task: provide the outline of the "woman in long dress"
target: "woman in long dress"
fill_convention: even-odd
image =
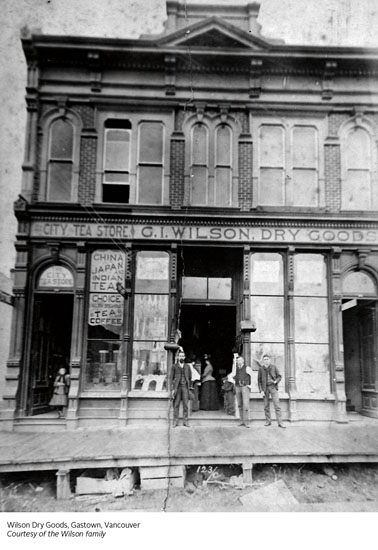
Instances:
[[[205,366],[202,377],[201,382],[200,409],[203,410],[218,410],[219,406],[217,390],[216,381],[212,375],[213,371],[213,367],[210,360],[210,356],[205,354],[204,358],[205,360]]]
[[[50,407],[56,407],[58,411],[58,415],[60,418],[64,416],[66,412],[68,403],[68,393],[70,382],[70,378],[68,374],[66,374],[66,368],[60,368],[54,382],[54,388],[52,397],[49,403]]]

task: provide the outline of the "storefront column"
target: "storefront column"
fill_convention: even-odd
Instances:
[[[25,309],[25,293],[24,289],[13,289],[14,301],[14,307],[12,316],[12,320],[10,340],[10,348],[5,379],[5,385],[4,394],[2,397],[4,405],[0,411],[1,417],[1,429],[12,431],[14,415],[17,407],[16,398],[18,388],[20,381],[22,353]],[[23,398],[21,414],[24,415],[26,407],[26,400]],[[27,386],[25,379],[23,386]]]
[[[86,262],[86,254],[85,243],[77,242],[77,261],[76,284],[76,290],[74,296],[71,348],[70,369],[70,373],[71,381],[68,399],[68,408],[66,418],[67,424],[72,429],[77,428],[77,423],[79,404],[80,380],[81,371],[85,369],[83,363],[82,351],[83,347],[84,315],[85,272]]]
[[[130,350],[130,304],[132,277],[132,270],[131,266],[132,256],[131,246],[127,243],[126,248],[125,281],[125,284],[123,320],[123,329],[120,336],[121,340],[120,356],[121,366],[121,376],[120,413],[119,417],[121,428],[127,424],[128,412],[129,373],[130,371],[130,380],[131,378],[131,366],[128,370],[128,358],[133,355]],[[132,359],[130,363],[132,366]]]
[[[6,421],[7,426],[3,425],[3,429],[12,429],[14,416],[25,416],[27,408],[27,401],[29,382],[29,362],[26,357],[25,328],[26,318],[26,302],[27,270],[29,258],[27,241],[22,238],[17,238],[15,245],[17,253],[15,268],[13,273],[14,281],[13,293],[14,297],[14,307],[12,318],[10,341],[9,356],[7,363],[7,370],[5,378],[5,387],[3,399],[4,405],[1,415]],[[20,236],[26,234],[28,230],[28,223],[24,216],[24,210],[26,206],[26,202],[20,198],[15,204],[15,212],[18,218],[18,232]]]
[[[82,358],[81,354],[83,339],[84,309],[84,291],[81,289],[77,289],[74,296],[73,320],[72,327],[71,353],[70,366],[70,377],[71,381],[68,398],[68,408],[66,418],[67,424],[70,424],[70,428],[76,428],[79,404],[80,376],[82,362]]]
[[[245,246],[243,253],[243,302],[242,321],[251,321],[250,289],[250,246]],[[243,353],[244,360],[246,365],[251,366],[251,333],[250,329],[245,331],[242,331]]]
[[[331,297],[332,296],[331,317],[332,321],[331,328],[330,369],[331,385],[331,389],[335,396],[335,420],[338,422],[347,422],[345,384],[345,375],[343,353],[343,336],[342,313],[341,305],[342,303],[341,277],[341,249],[334,247],[332,257]]]
[[[287,352],[288,366],[287,372],[288,378],[289,408],[289,415],[290,421],[295,421],[298,419],[297,414],[297,393],[296,380],[295,357],[295,340],[294,317],[294,255],[295,251],[294,247],[289,247],[288,260],[288,293],[287,297],[288,301],[286,324],[287,328],[287,334],[288,348]]]

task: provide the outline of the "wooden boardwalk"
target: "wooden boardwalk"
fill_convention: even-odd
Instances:
[[[16,472],[32,470],[53,470],[93,468],[155,466],[160,465],[235,464],[330,462],[378,462],[378,420],[360,417],[357,421],[345,424],[315,422],[303,424],[287,424],[287,430],[281,430],[277,426],[265,427],[261,424],[253,425],[249,430],[236,426],[214,427],[202,426],[189,428],[179,427],[174,429],[135,427],[120,429],[80,429],[73,431],[22,433],[0,431],[0,472]]]

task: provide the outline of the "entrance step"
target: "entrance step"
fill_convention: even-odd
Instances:
[[[26,417],[17,419],[14,422],[14,431],[19,432],[47,432],[66,431],[66,423],[65,419],[46,417],[44,414],[39,416]]]
[[[223,412],[224,411],[218,410],[220,411],[196,411],[190,415],[190,424],[194,426],[201,426],[212,425],[216,424],[224,426],[231,426],[236,424],[238,420],[236,416],[228,415]]]

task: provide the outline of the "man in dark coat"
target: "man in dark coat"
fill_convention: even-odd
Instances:
[[[276,366],[271,364],[271,359],[268,354],[264,354],[263,359],[263,365],[259,367],[258,378],[258,384],[259,390],[263,395],[265,416],[266,420],[265,426],[271,426],[271,421],[269,395],[271,397],[274,405],[277,421],[280,428],[285,428],[281,419],[281,411],[278,393],[278,385],[282,378],[280,373]]]
[[[190,364],[185,362],[185,353],[181,348],[178,353],[177,361],[173,366],[171,373],[171,384],[170,384],[174,406],[173,411],[173,427],[178,426],[179,408],[181,400],[183,404],[183,425],[189,428],[188,416],[189,391],[191,387],[191,379],[192,381]]]

